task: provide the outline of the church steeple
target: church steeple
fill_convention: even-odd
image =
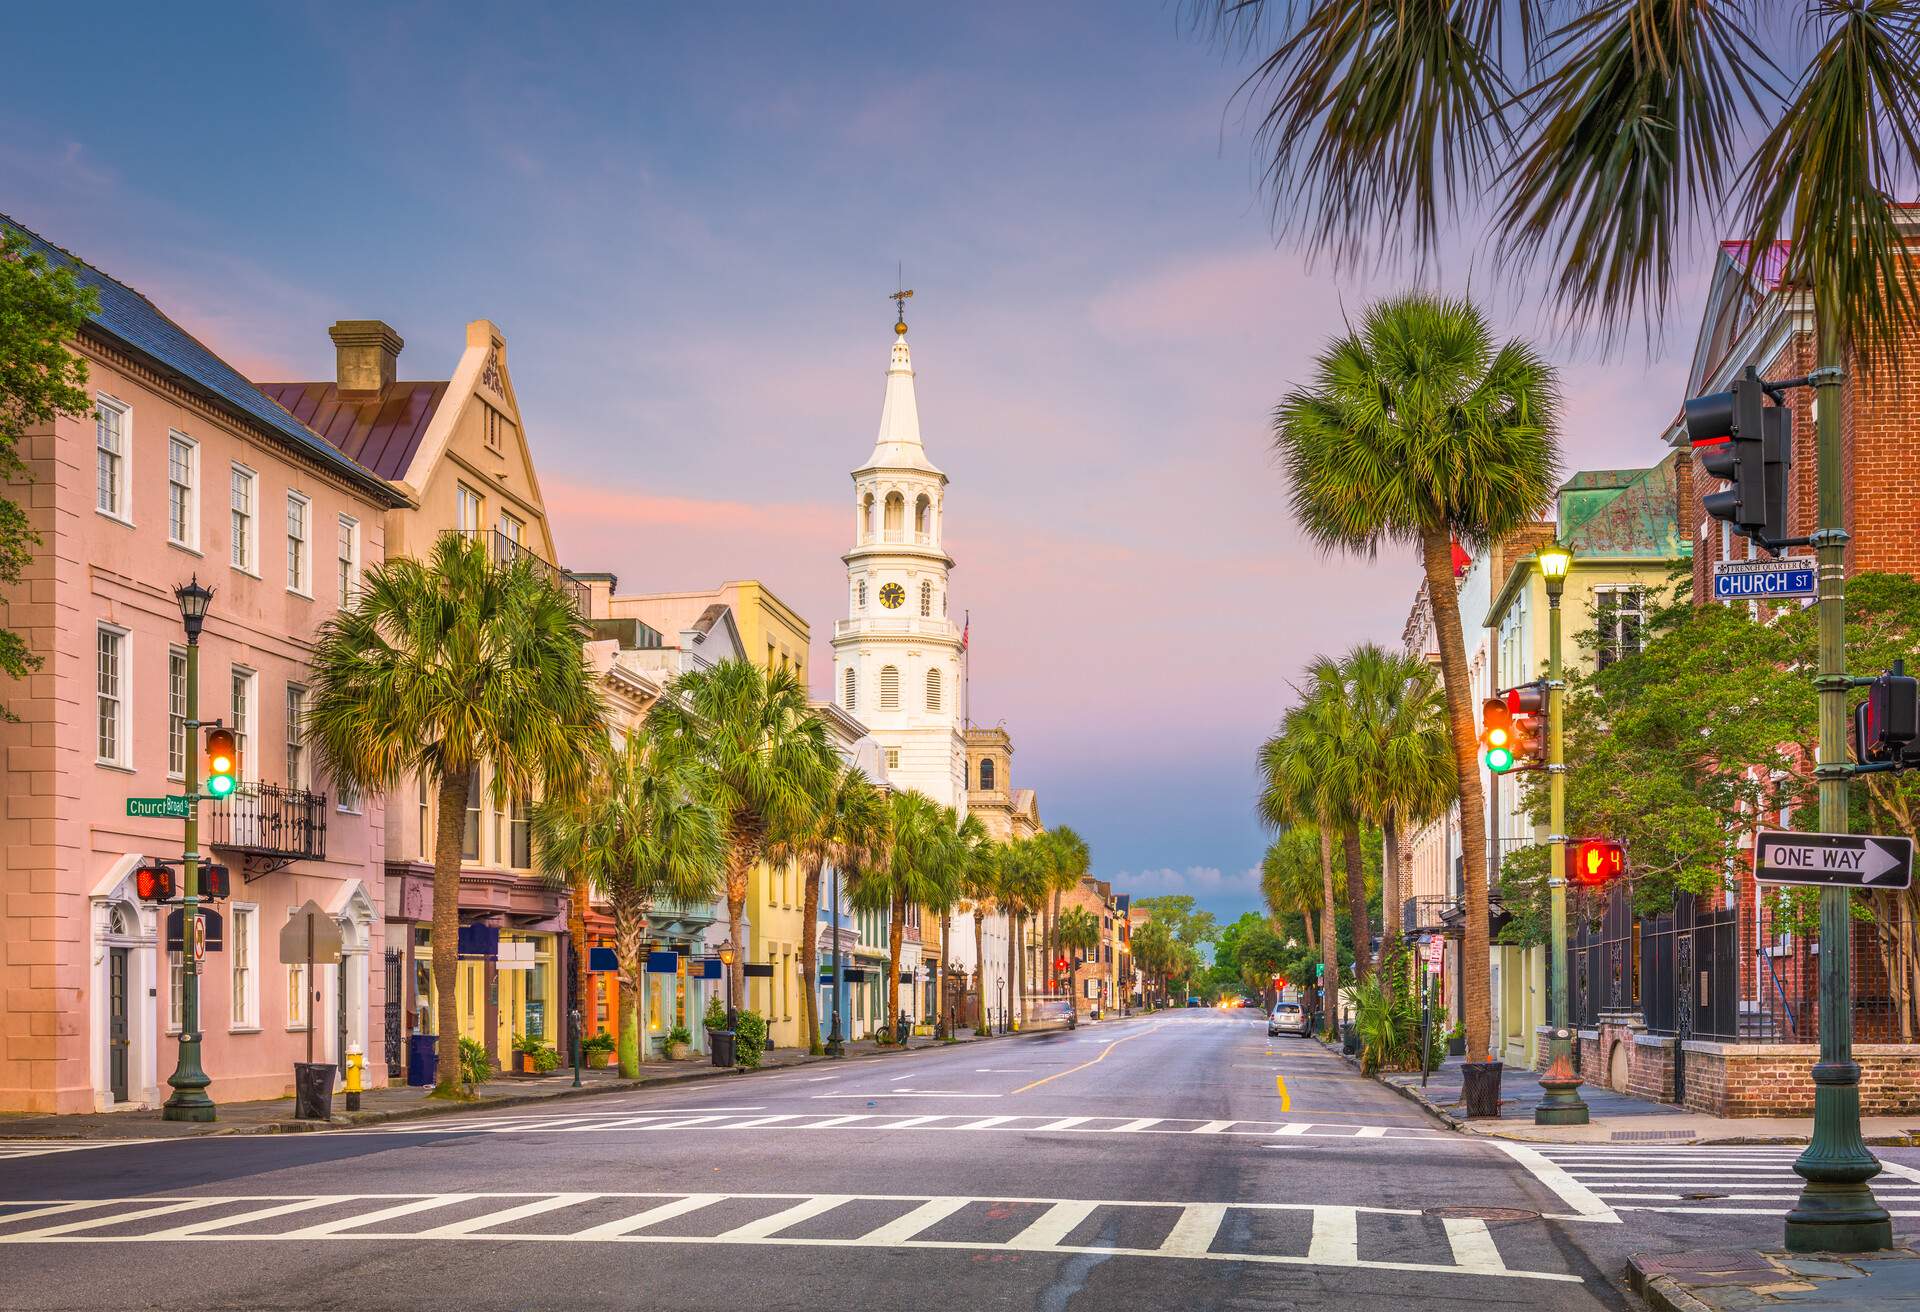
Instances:
[[[880,422],[875,447],[868,461],[868,467],[920,470],[937,474],[941,473],[927,458],[922,442],[910,351],[907,341],[908,328],[904,316],[904,301],[913,295],[911,290],[897,291],[892,297],[898,307]]]

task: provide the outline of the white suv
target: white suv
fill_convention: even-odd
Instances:
[[[1267,1034],[1271,1038],[1285,1033],[1305,1037],[1309,1034],[1309,1022],[1301,1005],[1294,1002],[1280,1002],[1268,1018]]]

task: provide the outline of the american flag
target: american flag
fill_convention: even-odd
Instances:
[[[963,650],[967,648],[969,643],[970,619],[970,610],[964,613],[963,623],[962,646]]]

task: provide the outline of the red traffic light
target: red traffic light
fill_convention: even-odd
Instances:
[[[217,900],[225,899],[230,896],[230,868],[224,865],[215,863],[203,863],[199,868],[200,897]]]
[[[1546,706],[1548,689],[1544,680],[1509,688],[1504,694],[1506,707],[1510,715],[1537,715],[1542,713]]]
[[[1582,839],[1575,843],[1570,854],[1569,880],[1574,884],[1587,887],[1599,887],[1623,876],[1626,870],[1624,847],[1617,841],[1602,839]]]
[[[172,900],[176,895],[175,872],[169,867],[158,864],[139,866],[135,872],[136,895],[143,901],[162,902]]]

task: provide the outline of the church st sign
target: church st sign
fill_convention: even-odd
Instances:
[[[1906,889],[1910,884],[1913,846],[1911,839],[1903,837],[1762,831],[1756,836],[1754,876],[1761,883],[1840,886],[1873,889]]]
[[[146,818],[187,819],[189,812],[189,798],[183,795],[156,797],[130,797],[126,799],[126,816],[131,817]]]
[[[1718,561],[1714,563],[1712,581],[1713,595],[1716,600],[1771,600],[1815,597],[1817,593],[1817,570],[1810,557],[1776,561]]]

